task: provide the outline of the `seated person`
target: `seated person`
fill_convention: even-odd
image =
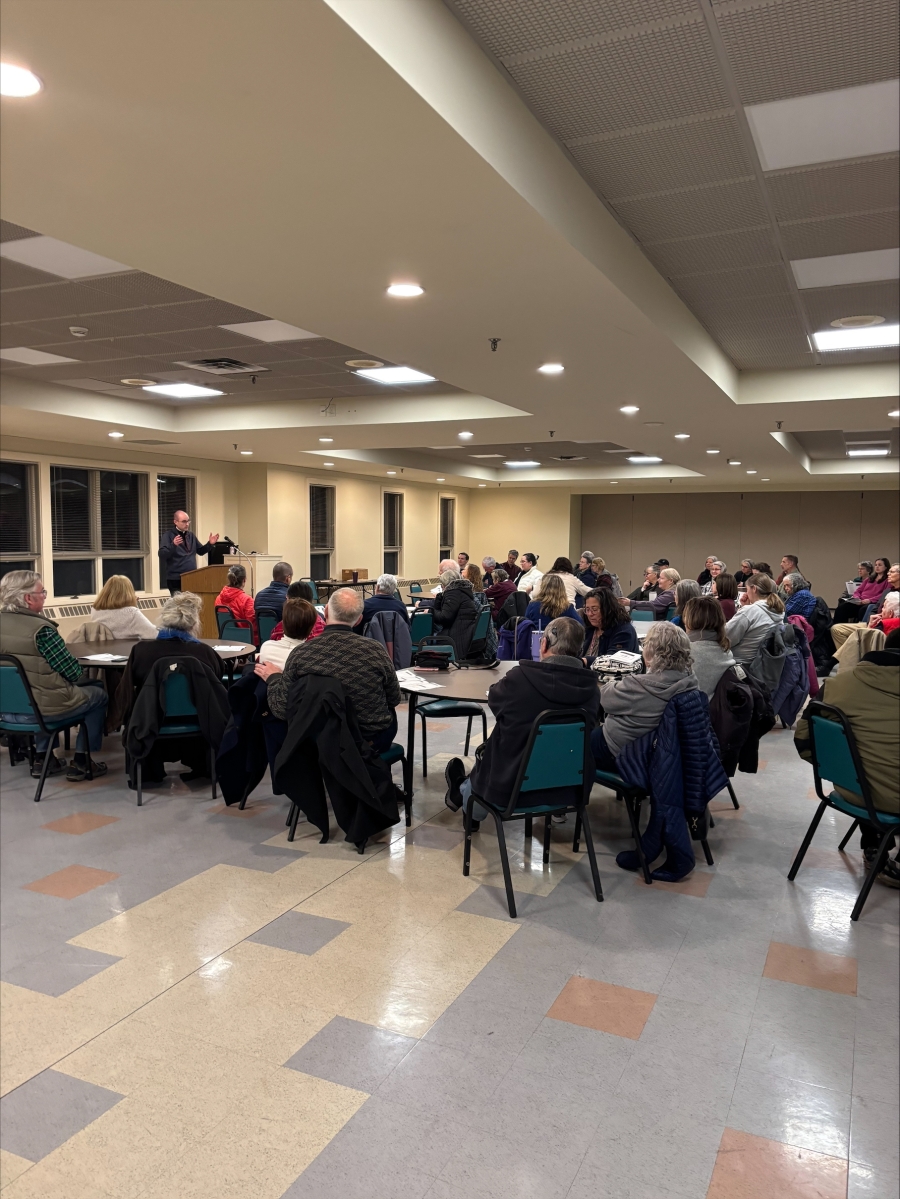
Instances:
[[[485,745],[484,751],[467,780],[463,760],[455,757],[446,765],[445,776],[448,787],[444,803],[457,812],[472,792],[498,806],[508,802],[535,717],[547,709],[584,709],[592,728],[599,711],[599,691],[594,674],[585,669],[580,656],[583,634],[582,622],[563,617],[551,622],[543,632],[539,661],[522,661],[489,689],[488,704],[497,721]],[[476,802],[473,813],[476,823],[487,816],[487,811]]]
[[[649,606],[654,614],[654,619],[659,620],[666,619],[671,606],[676,604],[675,588],[681,580],[679,572],[673,568],[666,566],[660,570],[658,578],[658,588],[656,596],[649,600]],[[642,601],[632,601],[633,605]],[[647,601],[643,601],[646,608]]]
[[[283,671],[273,663],[257,663],[254,673],[267,681],[269,710],[276,719],[286,720],[288,693],[293,680],[303,675],[332,676],[340,682],[352,704],[361,735],[380,753],[390,748],[397,730],[396,706],[402,701],[395,669],[383,646],[376,641],[354,635],[354,628],[362,620],[363,596],[353,588],[338,588],[330,597],[326,606],[326,627],[322,636],[305,642],[290,654]]]
[[[590,589],[596,588],[598,576],[603,567],[602,559],[600,569],[595,568],[595,555],[589,551],[584,551],[579,560],[576,573],[579,580],[583,583],[587,584]]]
[[[590,592],[585,599],[583,614],[586,629],[581,654],[586,665],[591,665],[596,657],[611,654],[621,650],[639,652],[638,637],[624,603],[617,598],[609,588],[600,587]]]
[[[487,598],[491,608],[492,615],[495,625],[499,624],[501,618],[500,614],[504,604],[510,595],[517,591],[515,583],[508,575],[505,567],[495,567],[492,571],[493,583],[487,587],[484,593]]]
[[[520,559],[521,568],[516,585],[518,590],[530,595],[538,588],[544,574],[537,568],[538,556],[532,553],[523,553]]]
[[[647,600],[651,591],[655,593],[660,590],[659,581],[659,570],[657,566],[651,565],[645,569],[643,582],[626,596],[630,600]]]
[[[738,586],[743,585],[754,571],[752,561],[747,559],[741,560],[740,569],[733,575]]]
[[[882,649],[865,654],[854,668],[827,679],[819,699],[840,709],[849,720],[876,808],[895,815],[900,810],[900,794],[897,783],[900,772],[900,739],[898,725],[898,706],[900,702],[900,630],[894,630],[888,636]],[[867,867],[873,865],[881,839],[877,826],[863,819],[859,824],[863,856]],[[807,761],[811,758],[807,718],[801,717],[796,728],[794,742],[799,755]],[[875,880],[896,888],[900,886],[900,868],[896,858],[887,860]],[[860,804],[860,797],[836,787],[844,798],[855,804]],[[891,849],[896,841],[892,835],[890,843]]]
[[[510,581],[515,583],[522,571],[518,564],[519,552],[514,549],[509,550],[507,560],[502,565],[505,570]]]
[[[690,599],[701,595],[701,585],[692,579],[682,579],[675,586],[675,604],[676,612],[671,621],[679,627],[683,627],[683,615],[684,607]]]
[[[625,746],[657,728],[668,703],[675,695],[698,689],[698,680],[694,674],[690,642],[685,631],[667,621],[655,623],[649,628],[642,647],[646,673],[629,675],[606,683],[600,689],[600,703],[605,715],[604,723],[594,730],[591,737],[591,748],[598,769],[615,773],[617,758]]]
[[[726,622],[726,632],[735,661],[741,665],[749,664],[774,627],[784,623],[784,605],[770,576],[763,574],[754,574],[746,585],[745,598],[732,619]]]
[[[807,621],[811,621],[812,615],[816,608],[816,597],[811,593],[809,584],[799,572],[791,572],[784,576],[782,587],[785,597],[785,618],[795,615],[804,617]]]
[[[560,578],[564,585],[569,604],[574,605],[577,596],[585,597],[590,590],[596,585],[592,582],[590,585],[580,580],[575,574],[571,561],[564,557],[560,557],[555,560],[550,571],[543,575],[544,581],[550,573]],[[533,599],[540,599],[540,587],[535,587],[531,594]],[[540,586],[543,587],[543,579]]]
[[[251,625],[254,643],[258,643],[259,634],[254,601],[244,590],[247,576],[246,568],[238,563],[229,567],[226,586],[220,591],[215,600],[215,607],[224,606],[228,607],[235,618],[241,621],[248,621]]]
[[[387,611],[398,612],[409,625],[410,620],[406,606],[398,596],[398,581],[395,575],[389,574],[381,574],[376,582],[374,595],[365,600],[362,619],[356,631],[361,634],[365,626],[377,612]]]
[[[683,613],[683,626],[691,643],[693,671],[698,681],[699,688],[711,699],[722,675],[731,667],[736,665],[725,630],[725,618],[720,604],[713,596],[699,596],[688,601]]]
[[[448,570],[441,575],[441,591],[434,599],[432,614],[435,634],[442,634],[453,643],[457,660],[463,660],[469,651],[480,607],[475,601],[472,584],[457,572]]]
[[[713,563],[718,560],[716,556],[712,555],[706,557],[704,569],[697,577],[696,581],[701,588],[706,586],[710,583],[712,576],[711,570]]]
[[[719,560],[715,560],[710,564],[709,571],[710,577],[708,581],[701,585],[701,594],[707,595],[712,593],[712,588],[714,580],[721,574],[727,571],[725,563]]]
[[[258,592],[254,600],[254,605],[257,612],[263,610],[280,613],[287,595],[288,588],[292,581],[293,571],[292,566],[285,562],[278,562],[273,568],[272,582]]]
[[[556,574],[549,572],[542,577],[539,598],[530,602],[526,609],[525,618],[532,621],[538,629],[542,630],[552,621],[560,617],[578,618],[577,612],[568,597],[563,578]]]
[[[781,587],[787,574],[794,572],[798,572],[799,560],[796,555],[786,554],[781,561],[781,572],[775,580],[777,587]]]
[[[440,562],[438,575],[439,579],[438,585],[432,589],[430,594],[418,600],[415,606],[416,610],[433,611],[436,597],[442,593],[444,587],[443,580],[444,574],[450,574],[457,578],[462,577],[456,560],[446,559]]]
[[[618,580],[607,568],[605,560],[595,555],[591,564],[593,573],[596,577],[594,588],[611,588],[618,598],[622,598],[621,590],[618,585]],[[583,608],[583,598],[579,595],[576,599],[576,607]],[[588,581],[586,577],[583,581]]]
[[[866,625],[862,626],[858,621],[845,622],[833,624],[830,630],[837,659],[843,663],[843,656],[839,651],[851,637],[856,637],[863,644],[872,640],[858,631],[865,628],[879,630],[886,634],[898,626],[900,614],[900,564],[892,564],[888,572],[888,578],[891,589],[884,594],[875,613],[871,615]]]
[[[891,567],[888,558],[877,558],[874,563],[872,577],[860,583],[852,597],[841,600],[835,608],[834,617],[834,624],[860,621],[866,608],[871,604],[880,604],[883,597],[892,586],[890,579]]]
[[[307,581],[297,581],[290,584],[287,590],[287,599],[303,599],[311,604],[315,605],[313,590]],[[307,639],[311,639],[320,636],[325,627],[324,617],[316,610],[316,622]],[[277,640],[284,636],[283,621],[279,621],[274,627],[270,636],[270,640]]]
[[[88,778],[88,755],[101,749],[108,698],[103,685],[84,678],[82,667],[66,647],[55,623],[42,614],[47,594],[40,576],[32,571],[13,570],[5,574],[0,581],[0,652],[15,656],[21,663],[39,710],[44,717],[83,717],[87,733],[79,728],[74,758],[66,775],[67,781],[80,782]],[[35,735],[36,748],[40,757],[35,759],[32,776],[39,778],[50,738]],[[51,753],[46,777],[60,774],[66,764]],[[15,724],[30,724],[30,717],[4,713],[3,720]],[[91,761],[94,778],[107,774],[106,763]],[[54,733],[52,740],[55,747],[58,738]]]
[[[136,637],[146,639],[155,639],[158,629],[140,610],[134,588],[130,579],[123,575],[113,575],[107,581],[94,602],[91,612],[91,620],[105,625],[117,640]]]
[[[463,569],[461,577],[468,580],[471,583],[473,591],[473,597],[480,608],[489,607],[489,601],[485,595],[483,576],[480,568],[474,563],[470,562]]]
[[[716,598],[722,609],[726,621],[735,615],[738,587],[736,577],[726,572],[722,572],[713,580],[710,594]]]
[[[282,622],[283,634],[280,638],[268,640],[261,645],[258,657],[258,662],[274,664],[283,671],[288,658],[293,650],[307,641],[312,635],[317,619],[322,619],[307,599],[296,598],[287,600],[284,605]]]
[[[485,590],[491,586],[496,581],[493,576],[493,572],[497,569],[497,564],[496,559],[491,556],[487,556],[482,559],[482,579]]]

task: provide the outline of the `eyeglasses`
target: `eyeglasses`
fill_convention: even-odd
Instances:
[[[27,593],[36,597],[45,597],[49,594],[45,588],[38,591],[34,591]]]

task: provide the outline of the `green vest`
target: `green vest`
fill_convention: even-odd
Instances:
[[[11,654],[18,658],[24,669],[40,712],[45,717],[61,716],[85,704],[85,693],[53,669],[36,648],[35,637],[42,628],[58,628],[55,623],[42,615],[24,609],[0,612],[0,652]]]

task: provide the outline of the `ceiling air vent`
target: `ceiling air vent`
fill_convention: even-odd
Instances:
[[[191,361],[176,361],[174,364],[216,376],[222,376],[248,374],[256,374],[266,372],[269,368],[251,364],[230,358],[216,358]]]
[[[586,456],[582,455],[568,455],[553,456],[553,460],[562,462],[581,461],[586,460]]]
[[[166,445],[175,445],[180,443],[173,441],[153,439],[126,439],[126,444],[151,445],[155,446]]]

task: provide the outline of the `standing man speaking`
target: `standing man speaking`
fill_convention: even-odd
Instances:
[[[185,512],[180,510],[175,512],[173,519],[173,527],[162,536],[159,548],[159,556],[166,568],[166,584],[171,594],[181,591],[181,574],[197,569],[197,555],[206,555],[212,546],[216,544],[220,535],[210,533],[207,544],[201,544],[195,534],[190,531],[190,516]]]

